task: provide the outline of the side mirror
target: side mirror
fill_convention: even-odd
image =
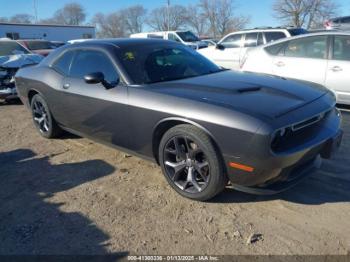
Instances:
[[[104,74],[101,72],[93,72],[95,73],[91,73],[84,76],[84,79],[87,84],[95,84],[102,83],[104,80]]]
[[[85,82],[89,84],[96,84],[101,83],[106,89],[110,89],[115,87],[119,84],[120,78],[119,80],[119,76],[117,76],[116,80],[110,83],[104,79],[106,78],[102,72],[96,72],[85,75],[84,78]]]
[[[221,44],[216,44],[216,49],[220,50],[224,50],[225,48],[225,46]]]

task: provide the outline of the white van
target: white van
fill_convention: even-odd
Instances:
[[[194,49],[199,49],[204,48],[209,46],[204,42],[200,41],[200,39],[194,34],[190,31],[163,31],[161,32],[157,32],[139,33],[130,35],[130,38],[156,38],[174,41],[181,43],[193,48]]]

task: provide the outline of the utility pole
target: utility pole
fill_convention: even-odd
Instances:
[[[38,17],[37,6],[37,0],[33,0],[34,15],[35,23],[39,22],[38,21]]]
[[[170,0],[167,0],[167,28],[168,30],[166,31],[170,31]]]

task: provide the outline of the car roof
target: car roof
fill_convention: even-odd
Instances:
[[[67,46],[67,47],[71,46],[72,47],[82,46],[100,45],[105,44],[109,44],[113,45],[117,47],[123,47],[132,45],[153,44],[168,43],[175,44],[172,42],[167,40],[151,38],[113,38],[107,39],[109,38],[105,39],[90,39],[85,41],[73,43],[73,44]]]
[[[260,27],[262,28],[246,29],[234,32],[229,33],[222,37],[219,42],[220,42],[227,37],[232,35],[239,34],[253,33],[266,32],[285,32],[289,30],[299,30],[304,28],[298,27]]]
[[[234,34],[238,34],[250,32],[273,32],[280,31],[278,32],[285,31],[298,29],[302,29],[303,28],[295,27],[274,27],[276,28],[270,27],[262,27],[264,28],[260,28],[246,29],[234,32],[227,34],[226,36]]]
[[[133,36],[141,35],[152,34],[158,34],[173,33],[184,32],[188,32],[191,30],[178,30],[174,31],[158,31],[146,32],[131,34]]]
[[[18,39],[15,41],[26,42],[50,42],[48,40],[42,39]]]
[[[319,36],[338,35],[343,35],[350,36],[350,31],[343,31],[331,30],[328,32],[318,32],[305,34],[301,35],[293,36],[294,37],[280,39],[273,42],[271,42],[265,45],[263,45],[257,48],[262,48],[280,43],[286,42],[295,39],[299,39],[308,37],[313,36]]]
[[[156,44],[160,44],[170,46],[179,45],[184,46],[175,42],[161,39],[147,38],[111,38],[109,39],[88,39],[88,40],[65,45],[53,51],[52,54],[55,54],[47,57],[43,60],[41,64],[45,65],[49,65],[53,63],[62,53],[72,49],[87,48],[91,47],[94,48],[104,48],[113,47],[120,48],[136,46],[140,46],[140,47],[148,45]]]

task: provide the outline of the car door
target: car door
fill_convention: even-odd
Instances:
[[[284,77],[298,79],[313,82],[324,85],[326,76],[328,49],[328,36],[311,36],[313,37],[308,37],[287,41],[285,45],[273,60],[272,70],[273,74]]]
[[[212,49],[211,60],[212,60],[217,64],[225,68],[232,69],[239,69],[241,51],[242,47],[242,34],[233,34],[228,36],[221,41],[219,43],[218,48],[214,48]],[[220,48],[220,46],[224,47],[225,48]]]
[[[350,88],[349,84],[350,80],[350,36],[333,36],[332,53],[331,58],[328,63],[325,86],[334,91],[337,95],[338,102],[341,103],[350,104]]]
[[[64,78],[61,89],[56,97],[57,101],[55,104],[61,105],[54,110],[59,110],[65,114],[61,119],[65,119],[65,123],[66,127],[86,136],[90,136],[98,140],[124,147],[128,147],[129,137],[128,122],[127,87],[121,83],[117,84],[119,77],[118,71],[115,63],[107,51],[98,49],[86,49],[75,51],[70,67],[68,75]],[[85,82],[84,77],[88,74],[94,73],[99,72],[103,73],[106,82],[115,87],[107,89],[103,83],[91,84]]]

